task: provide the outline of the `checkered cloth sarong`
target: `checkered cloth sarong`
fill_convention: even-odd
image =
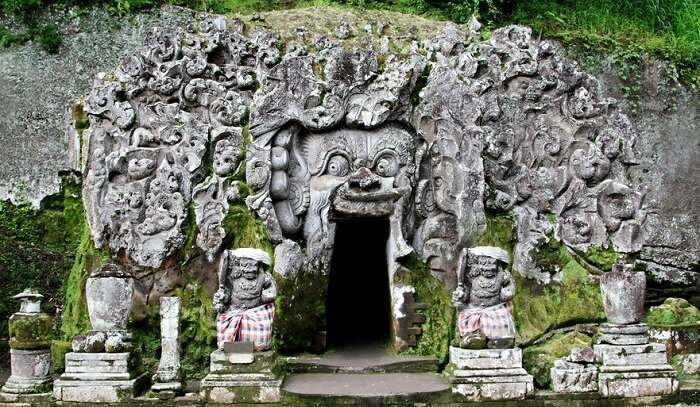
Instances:
[[[272,326],[274,315],[274,306],[271,302],[257,307],[245,310],[235,310],[219,314],[217,318],[217,343],[220,348],[223,347],[224,342],[253,342],[255,350],[266,350],[270,348],[272,336]]]
[[[504,303],[488,307],[482,307],[468,308],[461,311],[458,316],[458,328],[461,336],[480,331],[486,338],[506,338],[515,337],[516,333],[511,301]]]

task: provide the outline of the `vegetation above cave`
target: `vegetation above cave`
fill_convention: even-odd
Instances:
[[[33,40],[50,52],[59,52],[61,41],[61,30],[52,22],[42,20],[41,13],[49,6],[75,6],[82,7],[105,4],[117,17],[166,3],[221,14],[250,13],[293,8],[327,6],[349,9],[372,9],[393,11],[465,24],[475,14],[489,31],[507,24],[524,24],[532,27],[536,36],[556,39],[568,46],[576,47],[583,53],[602,52],[613,56],[616,62],[624,66],[639,64],[645,56],[654,56],[673,62],[681,79],[688,83],[698,84],[700,80],[700,0],[640,0],[623,2],[611,0],[546,0],[534,1],[512,0],[253,0],[109,0],[105,2],[96,0],[0,0],[0,14],[15,16],[25,21],[29,29],[16,33],[0,26],[0,48]]]

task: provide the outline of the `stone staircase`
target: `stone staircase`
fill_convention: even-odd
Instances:
[[[282,389],[282,397],[288,404],[323,405],[409,405],[433,402],[450,394],[450,387],[438,372],[437,358],[432,357],[391,355],[379,346],[360,347],[340,349],[321,355],[308,355],[285,358],[285,371],[289,372]]]

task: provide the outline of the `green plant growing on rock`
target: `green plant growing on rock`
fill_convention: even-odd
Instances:
[[[667,298],[662,305],[656,306],[650,308],[645,317],[645,322],[651,326],[664,327],[679,327],[700,325],[700,311],[686,300],[681,298]]]
[[[555,336],[543,343],[526,348],[523,353],[523,364],[528,373],[532,374],[536,384],[542,388],[549,388],[551,384],[550,370],[557,359],[568,356],[570,350],[574,348],[589,347],[592,345],[592,338],[584,333],[574,331],[555,335]]]
[[[208,370],[209,355],[214,351],[216,343],[216,313],[214,309],[212,300],[204,291],[200,283],[196,281],[190,281],[185,287],[176,290],[176,296],[182,300],[181,328],[180,341],[182,348],[182,360],[181,364],[184,377],[191,379],[201,379]]]
[[[415,301],[426,305],[426,309],[417,311],[425,316],[425,322],[421,325],[422,333],[418,339],[416,346],[408,349],[405,354],[429,355],[435,356],[441,366],[445,365],[449,356],[449,346],[455,334],[455,327],[456,313],[452,303],[450,294],[446,291],[442,282],[432,275],[427,264],[415,256],[411,256],[402,263],[406,271],[395,276],[395,283],[401,283],[415,287]]]

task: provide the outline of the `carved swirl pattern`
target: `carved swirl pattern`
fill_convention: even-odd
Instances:
[[[438,37],[415,45],[407,56],[389,55],[382,67],[374,50],[349,50],[330,40],[316,42],[315,48],[293,43],[284,54],[277,34],[260,29],[244,36],[242,23],[204,15],[199,18],[197,31],[154,29],[146,37],[143,48],[126,59],[113,75],[100,75],[85,103],[90,120],[85,198],[93,238],[98,245],[108,242],[113,250],[124,249],[138,265],[157,267],[184,242],[181,226],[193,199],[199,234],[197,242],[211,260],[219,252],[225,233],[221,225],[229,204],[238,194],[230,177],[240,169],[244,128],[250,133],[244,167],[250,193],[245,203],[265,221],[271,239],[277,244],[286,238],[306,239],[309,253],[317,253],[332,240],[333,227],[325,223],[331,210],[389,216],[399,256],[415,250],[447,284],[453,284],[459,248],[470,245],[485,228],[487,210],[513,214],[517,229],[513,268],[525,276],[547,283],[558,278],[538,268],[530,253],[540,242],[555,238],[573,250],[587,250],[591,245],[611,247],[620,252],[638,252],[643,244],[644,194],[630,187],[626,169],[635,163],[635,137],[628,119],[613,99],[605,98],[596,79],[578,69],[553,42],[532,40],[529,27],[511,26],[496,30],[488,41],[481,41],[477,23],[464,30],[449,23]],[[377,151],[366,150],[376,143]]]

